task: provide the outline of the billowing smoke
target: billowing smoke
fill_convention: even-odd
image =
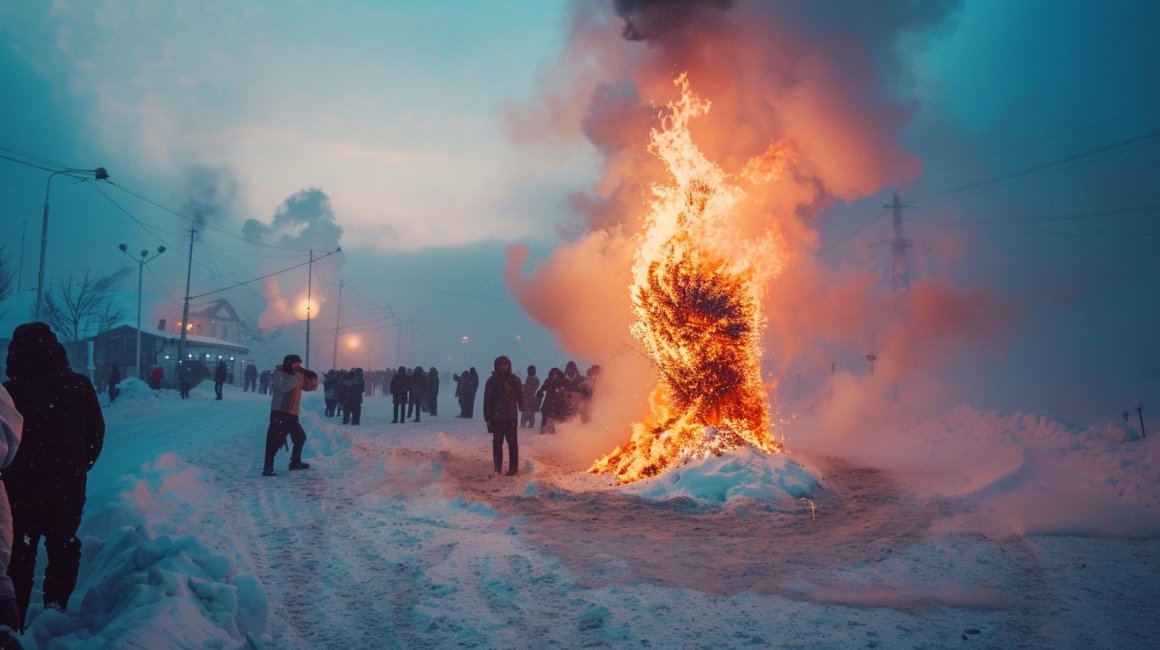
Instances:
[[[773,231],[792,256],[766,290],[765,368],[777,399],[817,400],[832,393],[837,374],[851,372],[842,390],[865,395],[862,404],[881,403],[894,390],[896,399],[929,404],[933,384],[923,382],[923,391],[897,388],[925,373],[939,375],[950,354],[979,346],[993,352],[1016,313],[1001,300],[936,279],[916,279],[906,293],[882,290],[882,274],[865,255],[828,264],[819,263],[818,218],[837,203],[878,195],[921,174],[922,162],[903,145],[902,130],[916,108],[891,93],[893,83],[909,74],[897,52],[906,40],[941,28],[956,3],[903,0],[875,3],[873,11],[845,11],[831,3],[773,3],[737,0],[614,0],[608,3],[576,2],[571,6],[569,39],[558,61],[542,75],[537,101],[509,114],[509,132],[529,146],[552,146],[584,138],[600,156],[601,178],[572,196],[568,206],[582,216],[588,228],[529,269],[527,251],[513,248],[506,277],[516,297],[535,319],[557,332],[563,347],[616,372],[616,356],[634,345],[628,333],[630,266],[651,186],[664,180],[665,168],[646,147],[666,105],[678,95],[672,81],[685,71],[692,91],[712,104],[708,115],[689,124],[693,140],[707,157],[752,187],[733,224],[738,238],[758,239]],[[862,368],[833,368],[837,354],[858,358],[871,352],[878,360],[872,376]],[[625,411],[609,427],[625,426],[641,413]]]
[[[194,218],[196,227],[220,221],[225,217],[236,213],[240,204],[238,181],[228,169],[199,166],[188,169],[181,173],[181,177],[187,181],[181,206],[183,212]]]
[[[317,257],[338,249],[343,229],[339,226],[328,196],[318,188],[302,190],[287,198],[276,210],[269,225],[256,219],[249,219],[243,225],[243,234],[256,246],[267,246],[304,251],[313,250]],[[278,328],[302,319],[300,303],[306,299],[306,288],[299,275],[285,274],[268,278],[262,287],[267,299],[267,305],[259,320],[259,328]],[[318,317],[318,306],[327,302],[327,293],[320,285],[313,285],[311,293],[312,317]],[[341,255],[328,259],[328,266],[333,269],[335,264],[341,264]]]
[[[343,229],[339,226],[328,196],[318,188],[302,190],[287,198],[276,211],[269,225],[255,219],[248,219],[243,226],[243,234],[254,243],[275,244],[289,248],[328,250],[338,248]]]

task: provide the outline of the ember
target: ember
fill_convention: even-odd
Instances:
[[[765,387],[760,375],[762,316],[760,299],[767,280],[780,270],[786,254],[772,231],[758,241],[742,238],[729,222],[746,196],[718,165],[707,159],[692,141],[687,127],[690,119],[707,113],[710,105],[690,92],[685,74],[675,81],[682,95],[661,118],[661,128],[651,131],[650,151],[659,156],[673,176],[673,184],[653,186],[654,198],[646,216],[633,269],[632,306],[635,318],[631,333],[640,341],[658,369],[661,381],[650,396],[651,416],[633,425],[630,440],[594,463],[589,471],[616,474],[622,483],[653,477],[684,461],[749,444],[767,453],[781,449],[772,434]],[[777,142],[759,158],[762,178],[780,170],[792,147]],[[753,179],[754,160],[745,176]]]

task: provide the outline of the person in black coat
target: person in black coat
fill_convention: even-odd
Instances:
[[[542,397],[540,434],[555,433],[555,425],[566,418],[566,383],[563,372],[558,368],[552,367],[536,395]]]
[[[223,388],[224,384],[227,380],[228,374],[228,370],[224,360],[219,360],[215,370],[214,379],[215,380],[214,387],[216,396],[216,400],[223,400]]]
[[[361,409],[365,388],[365,381],[362,368],[355,368],[348,372],[342,382],[343,424],[359,425],[361,416]]]
[[[408,418],[413,413],[415,422],[419,422],[427,382],[426,378],[426,374],[421,366],[416,366],[409,377],[408,388],[408,405],[407,412]]]
[[[498,356],[494,362],[494,372],[486,382],[483,401],[483,416],[487,425],[487,430],[493,435],[493,460],[495,472],[501,474],[503,461],[503,444],[507,442],[509,454],[509,468],[505,475],[514,477],[518,472],[518,413],[523,400],[523,391],[520,379],[512,372],[510,359],[505,356]]]
[[[404,366],[400,366],[394,374],[390,382],[389,391],[392,397],[393,407],[393,416],[392,423],[402,423],[406,421],[406,409],[408,389],[408,381],[407,370]]]
[[[475,400],[479,385],[479,381],[478,374],[475,368],[471,367],[466,374],[462,388],[461,401],[461,406],[463,410],[463,417],[470,419],[473,418]]]
[[[17,326],[8,348],[6,372],[10,379],[3,383],[24,419],[23,439],[12,463],[1,475],[12,507],[14,542],[8,573],[13,582],[23,629],[31,596],[39,543],[44,537],[47,559],[42,592],[44,606],[65,610],[77,582],[82,542],[76,537],[86,498],[87,474],[101,454],[106,428],[96,391],[87,377],[70,369],[65,350],[47,324],[38,321]]]
[[[108,392],[110,405],[114,402],[119,393],[118,385],[121,381],[121,375],[118,367],[114,365],[110,372],[108,380]]]
[[[437,415],[437,400],[440,382],[437,369],[433,366],[429,368],[426,377],[426,384],[424,396],[426,404],[426,411],[431,415]]]
[[[258,372],[256,366],[252,363],[246,365],[244,372],[244,381],[243,392],[257,392],[257,386]]]

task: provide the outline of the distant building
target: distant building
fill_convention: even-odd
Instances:
[[[190,306],[187,333],[243,344],[260,334],[241,318],[231,304],[225,298],[202,304]],[[180,332],[180,319],[174,319],[168,322],[173,323],[172,330]]]

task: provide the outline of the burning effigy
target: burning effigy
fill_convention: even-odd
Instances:
[[[654,185],[638,243],[631,288],[632,333],[655,366],[660,381],[650,396],[650,415],[633,425],[630,439],[591,465],[590,472],[615,474],[622,483],[653,477],[690,459],[749,445],[769,454],[781,449],[772,431],[768,398],[760,370],[763,317],[761,298],[769,279],[783,268],[787,250],[772,229],[756,240],[731,226],[731,218],[747,196],[740,184],[694,145],[688,127],[690,120],[708,113],[711,104],[691,93],[686,74],[675,80],[681,94],[661,117],[661,126],[651,131],[649,149],[664,162],[672,181]],[[776,142],[766,153],[750,162],[743,174],[776,175],[793,149],[788,145]]]

